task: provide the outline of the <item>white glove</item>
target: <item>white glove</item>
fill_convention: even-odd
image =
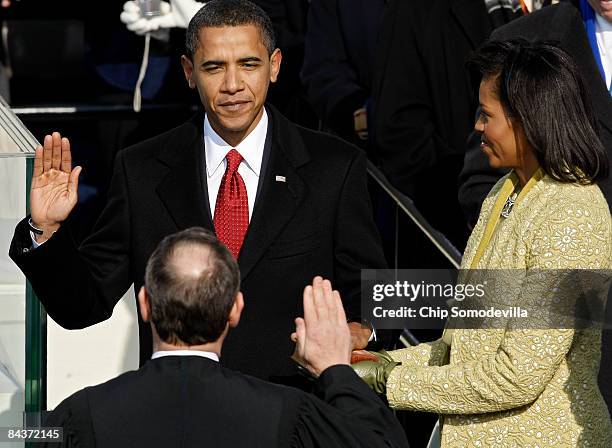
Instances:
[[[140,9],[136,1],[129,0],[123,5],[123,11],[120,15],[120,20],[126,25],[127,29],[134,32],[138,35],[143,35],[149,32],[159,29],[159,24],[152,21],[152,20],[142,17]],[[160,7],[161,15],[156,18],[161,18],[171,13],[171,8],[169,2],[161,2]]]
[[[152,17],[148,19],[141,16],[139,7],[136,1],[129,0],[124,4],[123,11],[120,16],[120,20],[127,26],[128,30],[132,31],[139,35],[143,35],[150,32],[162,29],[178,27],[186,28],[191,19],[204,4],[193,0],[171,0],[170,3],[162,1],[160,7],[161,15]]]

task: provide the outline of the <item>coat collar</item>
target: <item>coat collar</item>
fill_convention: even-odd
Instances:
[[[518,176],[513,169],[506,177],[497,196],[495,203],[488,217],[485,229],[475,254],[468,266],[472,269],[476,269],[494,234],[496,228],[501,219],[500,215],[509,196],[513,194],[517,189],[520,182]],[[532,176],[526,184],[520,191],[514,203],[516,209],[525,197],[546,175],[541,166]]]

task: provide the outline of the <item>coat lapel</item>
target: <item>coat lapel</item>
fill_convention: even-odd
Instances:
[[[581,71],[589,90],[592,103],[601,126],[607,129],[612,134],[612,100],[604,78],[601,74],[590,44],[579,9],[560,4],[554,6],[557,13],[553,18],[551,36],[553,41],[560,40],[560,46],[572,55]]]
[[[600,116],[600,124],[604,127],[612,134],[612,100],[609,95],[606,97],[602,96],[600,100],[603,103],[599,106],[598,110],[602,110],[606,111]],[[596,103],[597,105],[597,101],[593,101]]]
[[[295,213],[307,192],[307,186],[300,177],[296,168],[308,162],[308,153],[301,138],[293,125],[272,108],[268,107],[269,115],[272,120],[272,144],[269,162],[264,173],[264,177],[260,180],[263,184],[253,212],[252,218],[239,257],[239,262],[242,279],[246,278]]]
[[[169,141],[159,154],[158,160],[167,167],[168,171],[166,175],[156,187],[157,194],[179,229],[183,229],[195,226],[201,226],[213,230],[213,226],[208,210],[207,197],[204,190],[206,186],[202,179],[204,149],[203,145],[202,130],[203,117],[199,113],[193,120],[184,125],[183,134]]]
[[[593,60],[593,70],[585,76],[586,84],[591,87],[591,98],[594,109],[599,120],[600,125],[608,130],[609,133],[612,133],[612,99],[608,90],[606,87],[605,82],[598,69],[594,58],[591,53],[590,55]]]

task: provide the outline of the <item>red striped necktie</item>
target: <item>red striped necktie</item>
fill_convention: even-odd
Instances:
[[[249,216],[248,197],[246,187],[243,179],[238,172],[238,168],[243,159],[241,155],[233,148],[226,155],[227,164],[226,169],[221,182],[216,201],[214,216],[214,226],[218,239],[226,245],[237,260],[247,231],[249,222]]]

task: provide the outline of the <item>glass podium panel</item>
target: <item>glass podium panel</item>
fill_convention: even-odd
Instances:
[[[7,255],[16,224],[27,214],[29,185],[33,168],[34,149],[39,144],[0,96],[0,428],[15,427],[37,427],[40,423],[45,411],[53,409],[64,399],[79,389],[106,381],[124,372],[138,368],[138,325],[133,288],[129,289],[114,310],[112,319],[86,329],[67,331],[47,317],[24,277]],[[23,446],[23,444],[7,444],[0,435],[0,448]],[[31,443],[34,448],[40,445]]]
[[[17,116],[13,113],[4,99],[0,95],[0,157],[5,158],[33,157],[35,148],[39,144],[35,138]]]
[[[44,314],[20,271],[8,256],[9,247],[15,226],[27,213],[29,182],[33,161],[34,150],[38,142],[9,108],[4,100],[0,97],[0,428],[31,426],[36,424],[29,416],[37,417],[43,408],[41,382],[44,378],[44,358],[42,350]],[[2,447],[16,447],[24,444],[0,441]]]

